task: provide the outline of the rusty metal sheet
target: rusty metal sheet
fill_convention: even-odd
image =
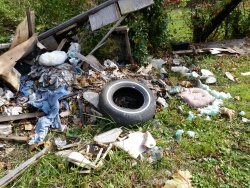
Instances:
[[[141,9],[149,6],[155,3],[154,2],[153,0],[119,0],[118,2],[120,9],[122,15],[130,13]]]
[[[102,9],[96,13],[89,16],[89,18],[91,26],[92,31],[96,30],[106,25],[114,22],[120,19],[121,16],[119,11],[118,8],[117,4],[113,3],[115,4],[112,4],[107,7]]]

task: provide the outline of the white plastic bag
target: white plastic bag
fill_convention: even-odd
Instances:
[[[67,58],[67,54],[63,51],[54,51],[52,52],[47,52],[41,55],[39,59],[39,64],[43,66],[56,66],[64,63]]]

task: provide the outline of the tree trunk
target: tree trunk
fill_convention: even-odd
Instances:
[[[222,22],[236,7],[242,0],[231,0],[231,1],[227,3],[221,11],[206,24],[205,25],[204,27],[196,29],[195,27],[194,29],[194,42],[205,42],[210,35]]]

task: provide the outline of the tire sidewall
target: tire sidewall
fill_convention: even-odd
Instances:
[[[154,114],[156,106],[156,104],[154,96],[151,90],[150,90],[146,87],[135,81],[126,79],[127,80],[119,80],[111,82],[105,86],[103,90],[100,95],[99,106],[100,110],[106,115],[110,117],[119,123],[123,125],[137,123],[144,122],[152,118]],[[137,109],[124,108],[117,105],[113,100],[113,96],[115,92],[123,88],[129,88],[137,90],[143,97],[143,103],[141,107]]]

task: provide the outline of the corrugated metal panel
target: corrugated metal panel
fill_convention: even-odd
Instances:
[[[119,20],[121,16],[117,6],[117,4],[113,4],[101,10],[96,13],[89,16],[89,18],[91,26],[92,31],[93,31],[102,27],[106,25],[116,21]]]
[[[119,0],[118,2],[121,12],[122,15],[130,13],[138,10],[149,6],[155,3],[154,2],[153,0]]]

